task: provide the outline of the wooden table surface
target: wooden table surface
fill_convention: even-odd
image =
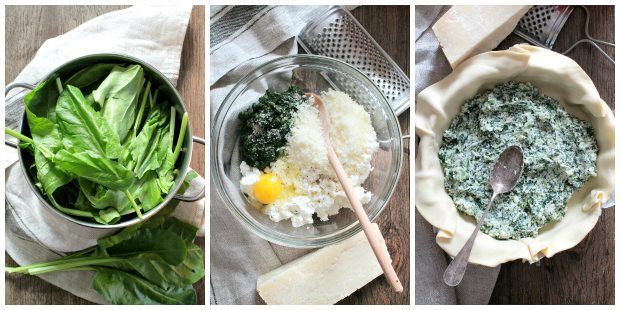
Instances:
[[[47,39],[62,34],[99,15],[124,8],[123,6],[7,6],[5,14],[6,31],[5,42],[5,78],[7,82],[12,81],[34,56],[41,44]],[[204,74],[205,66],[204,51],[205,41],[204,30],[205,6],[195,6],[192,13],[183,48],[180,75],[177,88],[185,102],[190,118],[190,125],[195,136],[205,137]],[[36,277],[16,274],[6,274],[5,291],[6,304],[90,304],[89,302],[60,289]],[[205,150],[203,146],[195,144],[191,165],[199,174],[204,175],[204,162]],[[194,285],[198,296],[198,304],[205,304],[205,281],[203,279]],[[7,253],[5,261],[6,266],[15,266],[16,264]],[[205,250],[205,238],[197,238],[195,242]]]
[[[404,287],[404,291],[396,294],[390,287],[382,276],[376,279],[339,303],[344,304],[410,304],[410,195],[409,140],[404,140],[405,155],[400,177],[394,193],[388,205],[379,217],[377,222],[386,240],[387,246],[397,273]],[[355,17],[377,42],[409,77],[410,71],[410,6],[363,6],[355,9],[351,12]],[[402,134],[409,134],[410,119],[408,109],[399,116]]]
[[[539,265],[516,262],[503,264],[490,301],[491,304],[614,304],[615,273],[614,264],[614,251],[615,239],[614,216],[615,208],[604,209],[597,224],[584,240],[575,247],[544,260]],[[567,55],[576,61],[592,79],[602,98],[614,109],[614,92],[615,86],[614,66],[593,48],[586,45],[581,45]],[[590,34],[595,38],[614,43],[614,6],[587,6],[590,13]],[[584,37],[585,14],[582,9],[576,8],[561,31],[556,42],[555,51],[565,51],[571,44]],[[505,49],[524,40],[512,34],[497,48]],[[613,56],[614,49],[605,46],[604,50]]]

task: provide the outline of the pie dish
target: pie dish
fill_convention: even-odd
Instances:
[[[551,223],[541,229],[537,237],[514,240],[497,240],[481,232],[477,236],[469,261],[473,263],[493,267],[505,262],[519,259],[532,263],[577,245],[595,225],[601,213],[601,205],[610,198],[615,183],[615,129],[613,112],[600,97],[592,81],[576,62],[567,57],[549,50],[520,43],[507,50],[482,53],[463,62],[447,77],[419,93],[416,103],[416,134],[420,137],[416,160],[416,207],[420,214],[438,230],[436,241],[440,247],[450,255],[455,256],[472,233],[476,223],[474,219],[459,212],[444,187],[444,177],[438,154],[443,134],[459,111],[462,104],[479,93],[501,83],[512,81],[530,82],[543,93],[557,100],[571,114],[591,124],[598,144],[597,175],[589,179],[583,187],[573,193],[568,201],[566,214],[562,220]]]

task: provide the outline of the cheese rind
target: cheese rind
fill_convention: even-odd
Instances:
[[[483,52],[489,51],[498,46],[500,42],[504,39],[513,31],[521,17],[528,11],[531,6],[503,5],[494,6],[490,5],[475,6],[452,6],[432,27],[433,31],[439,42],[446,57],[453,68],[469,57]]]
[[[363,232],[360,232],[354,236],[340,243],[328,246],[311,253],[260,276],[257,282],[257,290],[259,294],[267,304],[318,304],[322,305],[335,303],[362,287],[383,273],[379,264]],[[379,230],[377,225],[373,223],[373,229]]]

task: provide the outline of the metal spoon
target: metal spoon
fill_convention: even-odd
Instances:
[[[493,190],[493,194],[482,216],[478,219],[478,223],[473,232],[463,247],[445,270],[443,278],[445,283],[450,286],[457,286],[461,281],[465,273],[471,251],[473,247],[476,237],[495,198],[500,194],[509,192],[514,189],[522,173],[523,167],[523,153],[520,146],[514,145],[509,147],[501,153],[491,172],[490,181]]]

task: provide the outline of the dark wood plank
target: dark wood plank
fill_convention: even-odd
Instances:
[[[395,293],[383,277],[379,277],[350,296],[343,300],[338,304],[410,304],[410,205],[409,140],[405,140],[405,146],[404,162],[398,184],[388,205],[377,221],[384,236],[397,273],[404,286],[404,291],[400,293]],[[355,9],[351,12],[369,33],[386,52],[403,70],[406,74],[410,75],[410,6],[363,6]],[[409,134],[409,109],[400,115],[399,120],[403,134]]]
[[[205,133],[205,51],[205,6],[194,6],[186,34],[182,51],[180,73],[177,88],[187,108],[193,135],[197,137],[206,138]],[[190,166],[203,177],[205,174],[205,146],[194,143],[193,151]],[[194,284],[197,294],[197,304],[203,305],[205,304],[205,277]],[[195,243],[199,245],[204,253],[205,249],[205,238],[196,238]]]
[[[124,8],[125,6],[7,6],[5,17],[6,30],[5,45],[5,81],[12,81],[17,75],[31,60],[42,43],[49,38],[62,34],[99,15]],[[184,100],[190,115],[190,122],[194,136],[204,137],[204,72],[205,68],[204,53],[204,24],[205,10],[204,6],[198,6],[193,9],[184,44],[180,74],[177,88]],[[6,304],[90,304],[89,302],[64,291],[36,277],[12,274],[6,276],[5,288]],[[199,174],[204,175],[204,147],[195,144],[191,165]],[[199,304],[205,304],[205,283],[204,279],[195,284]],[[7,253],[5,262],[6,266],[15,266],[16,264]],[[205,247],[205,238],[197,238],[196,242],[204,251]]]
[[[614,220],[614,208],[604,210],[596,226],[581,243],[569,250],[560,253],[549,259],[544,259],[539,265],[516,262],[503,264],[490,303],[495,304],[614,304],[615,271],[614,260],[615,231]],[[614,66],[606,60],[590,46],[582,45],[567,55],[577,62],[592,79],[602,97],[612,108],[615,106],[614,97],[615,82],[614,77]],[[614,42],[614,6],[587,6],[591,14],[590,25],[590,32],[593,37],[608,41]],[[581,9],[576,9],[565,25],[557,40],[555,50],[563,51],[584,35],[585,14]],[[524,41],[512,34],[498,48],[503,49]],[[605,47],[605,50],[613,55],[614,49]]]

